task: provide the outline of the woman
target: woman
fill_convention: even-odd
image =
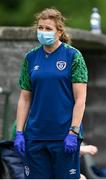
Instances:
[[[34,178],[35,179],[75,179],[80,178],[79,156],[80,142],[80,138],[82,123],[82,119],[85,107],[86,96],[87,80],[87,70],[84,59],[79,51],[73,47],[67,44],[68,38],[65,32],[64,27],[64,18],[58,10],[54,9],[46,9],[36,16],[37,24],[37,37],[41,45],[27,53],[22,68],[19,82],[22,90],[20,96],[18,104],[17,115],[17,128],[16,137],[14,143],[16,150],[24,157],[25,161],[25,178],[30,179]]]

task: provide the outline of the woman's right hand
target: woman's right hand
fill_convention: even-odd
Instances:
[[[16,131],[16,136],[14,142],[14,147],[15,149],[18,153],[20,155],[23,157],[25,156],[25,141],[23,132],[19,131]]]
[[[68,153],[76,152],[78,147],[77,146],[77,135],[72,133],[69,133],[66,137],[64,141],[65,152],[70,152]]]

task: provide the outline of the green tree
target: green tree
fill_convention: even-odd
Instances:
[[[55,7],[60,10],[65,17],[66,17],[67,21],[66,20],[66,25],[70,27],[83,29],[90,30],[90,17],[93,6],[98,8],[101,15],[102,21],[102,29],[105,34],[106,30],[106,24],[105,17],[106,13],[105,9],[106,5],[106,0],[59,0],[61,1],[53,0],[0,0],[0,25],[3,26],[30,26],[33,24],[34,18],[34,14],[38,13],[39,12],[45,8]]]

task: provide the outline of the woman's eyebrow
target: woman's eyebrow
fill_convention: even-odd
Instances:
[[[38,25],[38,27],[42,27],[44,25]]]
[[[48,28],[54,28],[48,25],[44,26]]]

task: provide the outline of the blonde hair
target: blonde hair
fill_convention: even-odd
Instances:
[[[55,8],[49,8],[45,9],[41,12],[39,14],[35,15],[36,19],[36,21],[34,23],[34,28],[37,23],[38,25],[38,23],[40,19],[45,19],[43,20],[48,19],[54,20],[54,21],[56,25],[57,30],[62,32],[62,36],[61,34],[60,39],[61,42],[70,43],[71,41],[71,39],[67,33],[66,33],[65,29],[64,25],[65,27],[64,23],[65,19],[62,15],[60,11],[59,11]]]

